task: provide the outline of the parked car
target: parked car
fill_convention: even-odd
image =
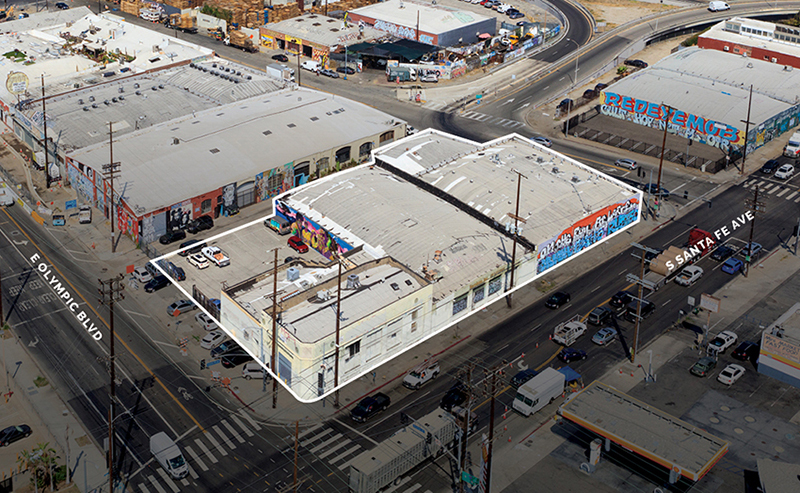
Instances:
[[[168,262],[168,272],[178,281],[184,281],[186,278],[185,271],[180,267],[171,262]]]
[[[626,306],[636,296],[631,293],[627,291],[618,291],[609,301],[609,305],[616,310],[620,310],[626,307]]]
[[[624,65],[631,66],[638,68],[647,68],[648,64],[645,62],[641,60],[637,59],[627,59],[624,61]]]
[[[203,328],[207,331],[211,331],[219,328],[219,326],[214,322],[212,318],[205,313],[201,311],[195,315],[195,319],[200,325]]]
[[[186,233],[182,230],[174,230],[166,233],[159,238],[159,243],[166,245],[186,238]]]
[[[571,99],[568,98],[561,100],[557,107],[557,109],[564,111],[566,111],[571,110],[574,105],[574,101]]]
[[[429,72],[424,73],[419,76],[419,81],[422,82],[427,82],[438,83],[438,78],[439,80],[438,74],[435,72],[427,71]]]
[[[721,371],[717,378],[718,381],[729,386],[736,382],[745,372],[745,370],[742,366],[735,364],[729,364]]]
[[[341,66],[336,69],[337,72],[347,74],[345,75],[350,75],[355,74],[356,70],[350,67]]]
[[[686,266],[675,279],[676,283],[683,286],[690,286],[700,279],[703,274],[703,269],[698,266],[694,265]]]
[[[731,331],[726,330],[721,332],[709,342],[708,350],[709,354],[716,353],[717,355],[723,353],[735,344],[738,338],[736,334]]]
[[[32,434],[32,429],[27,425],[23,424],[21,425],[8,427],[0,431],[0,446],[7,446],[21,439],[26,438]]]
[[[361,400],[358,404],[351,412],[351,418],[357,422],[365,422],[377,414],[387,409],[391,402],[388,396],[380,392],[370,396],[369,396]]]
[[[58,2],[55,4],[56,8],[57,8],[61,10],[65,10],[69,9],[69,5],[63,2]]]
[[[207,215],[203,215],[191,222],[187,228],[190,233],[195,234],[207,230],[211,229],[214,225],[213,219]]]
[[[145,285],[145,290],[147,293],[151,293],[161,289],[168,286],[170,283],[169,279],[163,275],[157,275],[150,281]]]
[[[595,93],[593,89],[586,89],[582,95],[583,98],[587,99],[591,99],[595,97]]]
[[[547,138],[540,136],[536,136],[531,139],[536,143],[542,145],[549,148],[552,147],[552,142]]]
[[[287,56],[283,54],[277,54],[270,57],[274,60],[276,60],[280,62],[288,62],[288,60],[289,60]]]
[[[595,85],[594,89],[595,93],[599,94],[603,90],[608,87],[608,85],[603,83],[599,83]]]
[[[142,267],[137,267],[139,268],[135,268],[132,274],[137,281],[141,283],[147,283],[152,280],[153,276],[151,274],[146,268]]]
[[[722,244],[715,248],[711,255],[711,259],[720,262],[724,261],[728,259],[736,253],[736,249],[728,244]]]
[[[592,342],[602,346],[606,345],[611,342],[615,339],[617,335],[617,331],[610,327],[604,327],[597,332],[592,338]]]
[[[658,196],[665,198],[669,198],[671,194],[668,190],[662,187],[659,189],[658,185],[654,183],[651,183],[643,186],[643,190],[651,195]]]
[[[287,242],[288,246],[296,251],[301,254],[308,253],[308,247],[298,236],[294,235],[289,238]]]
[[[706,377],[716,366],[716,359],[712,357],[706,356],[701,358],[694,364],[690,370],[691,374],[701,377]]]
[[[179,249],[178,255],[184,257],[188,256],[192,254],[199,253],[206,245],[202,240],[196,239],[191,239],[180,244]]]
[[[752,241],[752,247],[750,243],[749,243],[744,246],[740,252],[742,255],[746,256],[750,255],[752,257],[756,256],[760,254],[763,248],[761,244]]]
[[[609,321],[613,314],[611,310],[605,307],[600,306],[593,309],[590,313],[587,318],[588,323],[594,325],[602,325]]]
[[[426,383],[436,378],[440,374],[440,369],[438,361],[431,361],[427,362],[424,362],[413,369],[404,377],[402,385],[410,389],[417,390]]]
[[[532,369],[528,369],[518,372],[511,380],[511,386],[515,388],[519,388],[538,374],[538,372]]]
[[[249,362],[244,365],[242,371],[242,376],[245,380],[249,380],[253,378],[262,379],[266,376],[269,380],[271,378],[268,373],[266,369],[258,362]]]
[[[618,166],[631,170],[635,170],[637,167],[637,163],[635,160],[627,158],[621,158],[623,159],[619,159],[614,163]]]
[[[625,319],[632,323],[636,323],[637,306],[640,302],[637,300],[632,300],[627,306],[625,315]],[[655,308],[655,304],[648,300],[643,300],[641,303],[641,310],[640,315],[642,319],[646,319],[654,312]]]
[[[322,69],[318,72],[322,75],[324,75],[331,78],[339,78],[339,74],[336,71],[328,69]]]
[[[221,343],[216,347],[210,351],[210,357],[214,358],[233,350],[240,350],[238,345],[234,340],[228,339]]]
[[[462,405],[468,398],[468,395],[464,386],[459,382],[458,382],[448,390],[440,402],[440,407],[444,410],[449,412],[453,407]]]
[[[181,299],[171,304],[167,307],[167,311],[168,315],[175,316],[177,317],[179,315],[186,312],[197,309],[199,307],[192,300]]]
[[[566,347],[559,352],[557,357],[561,361],[565,363],[569,363],[581,360],[586,359],[587,353],[583,350],[572,348]]]
[[[510,19],[516,19],[525,17],[525,15],[521,12],[517,10],[511,9],[510,10],[506,12],[506,13]]]
[[[744,341],[730,354],[734,358],[743,361],[750,361],[754,362],[757,360],[760,353],[760,346],[758,343],[750,341]]]
[[[188,262],[192,265],[199,269],[204,269],[209,267],[209,263],[207,259],[204,255],[199,253],[191,255],[188,259]]]
[[[784,180],[788,180],[793,176],[794,172],[794,166],[788,164],[784,164],[774,174],[775,178]]]
[[[724,272],[733,275],[742,270],[744,263],[740,260],[736,258],[729,258],[723,265],[721,269],[723,273]]]
[[[222,366],[226,368],[233,368],[244,363],[254,360],[251,356],[242,350],[239,350],[221,354],[219,358]]]
[[[779,162],[776,160],[768,160],[760,169],[761,173],[766,174],[770,174],[772,173],[781,166]]]
[[[219,345],[224,340],[225,336],[221,331],[214,330],[208,333],[201,341],[200,346],[201,348],[210,350]]]
[[[546,307],[554,309],[557,309],[566,304],[570,302],[571,297],[568,293],[562,292],[556,292],[547,299],[545,303]]]

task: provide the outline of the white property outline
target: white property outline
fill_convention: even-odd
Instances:
[[[370,159],[364,163],[349,169],[340,171],[289,190],[272,198],[273,213],[203,240],[207,244],[222,237],[264,221],[275,216],[275,204],[285,196],[296,193],[305,187],[340,178],[344,174],[366,167],[375,166],[375,151],[383,151],[404,144],[406,140],[428,134],[438,135],[482,148],[488,148],[516,138],[568,162],[590,173],[610,181],[623,189],[631,192],[638,200],[639,205],[636,220],[625,227],[609,235],[554,266],[503,293],[492,300],[472,309],[450,323],[425,337],[409,345],[403,345],[404,349],[386,355],[387,357],[374,363],[337,386],[332,386],[321,395],[311,399],[300,398],[285,382],[243,344],[238,344],[293,396],[299,402],[308,404],[320,401],[352,382],[371,372],[464,320],[475,313],[486,308],[518,290],[528,285],[554,269],[578,257],[617,235],[627,231],[641,221],[643,192],[611,176],[577,161],[570,157],[544,147],[530,139],[515,133],[509,134],[481,144],[458,136],[447,134],[430,128],[371,151]],[[175,286],[204,313],[230,338],[238,343],[238,338],[234,337],[227,329],[204,308],[174,279],[157,263],[162,260],[167,260],[182,251],[193,248],[197,245],[190,245],[149,261]],[[270,359],[272,354],[270,343]]]

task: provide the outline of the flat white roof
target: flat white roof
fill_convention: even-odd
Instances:
[[[707,31],[699,35],[699,38],[712,39],[779,52],[796,57],[800,57],[800,44],[786,40],[776,39],[780,35],[788,35],[788,33],[776,30],[776,24],[749,18],[735,17],[728,20],[715,24]],[[725,28],[729,23],[736,28],[748,28],[752,31],[759,31],[763,34],[753,32],[734,32]],[[800,38],[800,28],[786,25],[779,25],[783,29],[793,32],[795,37]]]
[[[352,10],[352,13],[380,20],[391,22],[398,25],[416,29],[418,18],[420,31],[428,32],[434,34],[439,34],[492,18],[469,11],[465,11],[439,5],[433,5],[429,2],[421,2],[405,0],[388,0]]]
[[[358,24],[350,22],[346,26],[343,20],[316,14],[306,14],[297,17],[266,25],[266,29],[288,35],[325,46],[333,47],[339,45],[352,44],[366,42],[384,35],[384,31],[379,31],[369,26],[365,26],[362,32],[359,28]]]

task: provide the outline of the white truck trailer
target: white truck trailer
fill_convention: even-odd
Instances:
[[[800,156],[800,132],[794,132],[792,136],[790,137],[788,142],[783,151],[784,156],[790,157],[796,159]]]
[[[565,386],[565,374],[551,368],[547,368],[532,379],[527,382],[518,389],[512,407],[526,417],[538,411],[548,404],[552,402],[564,392]]]
[[[439,408],[428,415],[415,420],[379,444],[376,448],[363,452],[350,463],[349,490],[353,493],[375,493],[429,458],[439,456],[445,447],[449,447],[454,438],[456,430],[456,419],[446,411]]]

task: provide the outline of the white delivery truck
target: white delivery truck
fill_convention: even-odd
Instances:
[[[294,82],[295,79],[294,74],[295,76],[294,70],[284,65],[276,63],[268,64],[266,68],[267,75],[275,78],[281,80],[286,80]]]
[[[784,148],[783,155],[789,157],[796,159],[800,156],[800,132],[795,132],[790,138],[787,144]]]
[[[525,416],[528,416],[538,411],[564,393],[565,383],[565,375],[557,370],[551,368],[547,368],[532,379],[527,382],[518,389],[513,404],[513,408]]]
[[[164,432],[160,432],[150,437],[150,450],[154,457],[159,463],[170,475],[174,479],[180,479],[184,477],[188,474],[188,466],[179,448],[171,438]]]
[[[4,181],[0,181],[0,206],[4,206],[6,207],[14,205],[15,200],[7,186]]]

